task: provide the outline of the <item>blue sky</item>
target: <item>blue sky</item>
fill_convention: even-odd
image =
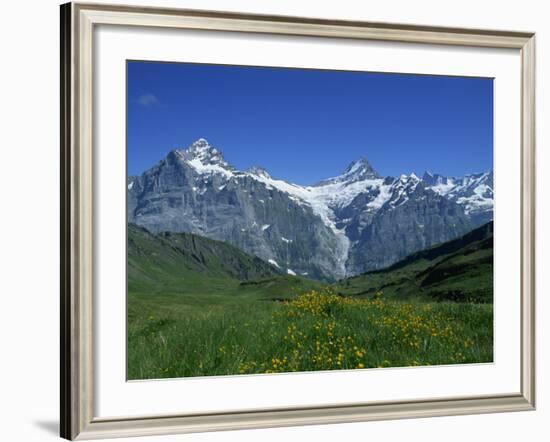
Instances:
[[[414,172],[420,174],[427,170],[453,176],[488,170],[493,167],[493,79],[296,69],[264,68],[173,63],[135,62],[128,62],[128,173],[136,176],[155,164],[174,148],[184,148],[202,136],[222,151],[226,159],[240,170],[255,165],[264,166],[273,176],[301,184],[310,184],[341,173],[353,160],[366,156],[374,168],[383,176]]]

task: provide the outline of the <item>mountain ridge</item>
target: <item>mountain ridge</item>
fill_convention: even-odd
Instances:
[[[336,279],[389,265],[410,253],[463,234],[492,216],[492,182],[488,182],[488,175],[477,174],[484,179],[449,179],[444,183],[420,178],[414,174],[382,178],[364,157],[352,162],[343,174],[320,182],[312,186],[302,186],[272,177],[266,169],[257,166],[246,171],[239,171],[224,158],[221,151],[201,138],[186,149],[174,149],[161,161],[138,177],[128,180],[128,219],[155,232],[165,231],[189,232],[225,241],[267,261],[273,261],[290,272],[321,279]],[[477,200],[481,208],[474,207]]]
[[[493,222],[490,222],[458,238],[412,254],[384,269],[371,271],[337,282],[334,287],[340,294],[348,296],[371,297],[380,292],[386,297],[402,299],[417,298],[440,301],[493,302]]]
[[[161,232],[155,235],[142,227],[132,224],[128,224],[128,252],[130,273],[151,273],[151,279],[161,280],[170,277],[174,274],[184,276],[189,272],[200,273],[213,277],[227,277],[244,281],[260,279],[280,275],[280,271],[259,258],[248,255],[239,249],[229,244],[188,233]],[[164,277],[158,278],[159,273]]]

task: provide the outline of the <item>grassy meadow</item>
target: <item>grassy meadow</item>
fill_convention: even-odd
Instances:
[[[159,237],[139,229],[129,230],[128,340],[128,379],[142,379],[363,368],[491,362],[493,358],[493,308],[486,295],[480,296],[479,286],[488,287],[493,272],[483,277],[488,249],[482,247],[460,248],[432,259],[415,260],[387,275],[377,272],[334,284],[325,284],[299,277],[280,274],[225,244],[186,234]],[[443,280],[438,280],[434,287],[421,285],[423,281],[455,261],[460,263],[462,273],[455,270],[448,272],[449,288],[445,289]],[[460,302],[442,297],[447,291],[452,295],[467,292]],[[465,290],[461,289],[460,274],[465,275]]]
[[[288,301],[269,301],[254,300],[249,292],[241,299],[212,297],[209,303],[193,304],[177,295],[161,297],[162,302],[149,302],[146,296],[132,296],[129,303],[129,379],[140,379],[254,373],[270,373],[300,371],[484,362],[493,361],[492,304],[403,302],[384,299],[383,295],[370,299],[356,299],[335,295],[331,290],[309,291]]]

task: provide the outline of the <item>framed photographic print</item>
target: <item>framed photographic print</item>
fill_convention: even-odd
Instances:
[[[61,152],[62,238],[61,435],[67,440],[374,420],[534,409],[534,35],[529,33],[431,27],[202,11],[72,3],[61,6]]]

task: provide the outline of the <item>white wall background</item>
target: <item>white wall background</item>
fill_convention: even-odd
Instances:
[[[59,356],[58,259],[59,219],[58,176],[59,76],[58,2],[51,0],[30,0],[23,2],[4,2],[0,19],[2,62],[0,70],[0,303],[0,402],[2,417],[0,424],[0,441],[44,441],[56,439],[58,430],[58,366]],[[124,3],[322,17],[330,18],[529,31],[537,32],[537,52],[538,238],[537,242],[538,336],[538,408],[537,412],[437,418],[368,423],[216,433],[136,439],[144,441],[295,441],[310,440],[323,441],[368,439],[372,440],[443,441],[485,440],[514,441],[518,440],[545,441],[550,433],[550,389],[548,381],[550,347],[544,344],[550,337],[550,322],[545,322],[545,314],[549,304],[545,298],[550,286],[546,264],[550,245],[550,237],[544,227],[549,224],[550,178],[550,157],[545,147],[550,137],[550,130],[546,124],[550,119],[550,94],[545,80],[550,77],[550,16],[545,0],[464,0],[449,2],[438,0],[334,1],[278,0],[175,0],[123,1],[111,0],[110,3]]]

